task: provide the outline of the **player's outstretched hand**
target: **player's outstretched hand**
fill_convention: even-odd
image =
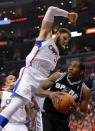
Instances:
[[[78,18],[78,14],[73,12],[69,13],[68,14],[68,19],[72,22],[76,22]]]

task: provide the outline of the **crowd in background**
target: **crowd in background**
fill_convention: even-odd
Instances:
[[[95,131],[95,92],[93,92],[93,94],[89,102],[88,109],[88,115],[84,118],[80,118],[76,115],[72,115],[70,123],[70,130],[73,131]]]

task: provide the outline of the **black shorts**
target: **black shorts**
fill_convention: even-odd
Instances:
[[[68,120],[64,120],[64,117],[63,119],[59,119],[58,117],[51,115],[53,114],[43,112],[42,115],[43,131],[70,131],[69,125],[69,121]]]

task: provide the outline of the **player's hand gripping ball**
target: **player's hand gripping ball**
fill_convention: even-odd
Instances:
[[[73,96],[68,93],[57,93],[59,94],[55,94],[57,95],[56,100],[54,97],[52,100],[53,104],[57,111],[63,114],[70,114],[75,111],[76,103],[73,97],[71,97]]]

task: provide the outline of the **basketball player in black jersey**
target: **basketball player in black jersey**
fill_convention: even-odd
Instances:
[[[45,81],[41,84],[40,84],[38,88],[36,89],[35,94],[40,97],[46,97],[44,103],[43,107],[44,111],[43,113],[42,111],[42,122],[43,126],[42,131],[70,131],[69,127],[70,109],[67,110],[68,114],[64,115],[58,112],[54,107],[52,103],[52,100],[56,100],[58,101],[61,99],[58,99],[58,93],[62,93],[67,92],[72,95],[74,99],[77,104],[79,103],[80,104],[79,109],[80,107],[80,113],[85,116],[87,112],[88,103],[90,96],[90,91],[88,87],[83,83],[83,77],[85,70],[85,66],[79,62],[77,61],[72,61],[68,68],[68,72],[66,73],[61,73],[57,72],[53,74]],[[48,89],[50,90],[47,90]]]

